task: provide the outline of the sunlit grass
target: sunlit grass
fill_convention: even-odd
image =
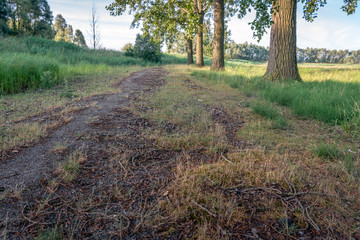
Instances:
[[[215,84],[224,82],[233,88],[241,90],[247,96],[252,96],[257,97],[288,107],[298,116],[305,118],[318,120],[332,124],[348,125],[348,123],[355,124],[357,129],[360,124],[360,112],[359,108],[360,102],[360,68],[343,68],[340,64],[338,69],[333,66],[330,68],[303,68],[300,64],[300,72],[303,82],[271,82],[263,81],[262,77],[266,70],[265,65],[258,65],[243,61],[226,67],[226,71],[222,72],[211,72],[207,68],[200,70],[194,70],[192,75],[198,77],[204,81]]]

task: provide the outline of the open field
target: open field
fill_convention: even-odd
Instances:
[[[98,63],[69,64],[57,59],[59,66],[59,76],[64,76],[64,82],[43,90],[35,89],[16,94],[0,95],[0,138],[1,142],[0,189],[0,237],[14,239],[22,237],[43,239],[102,238],[145,239],[313,239],[317,237],[333,239],[360,239],[360,200],[360,148],[359,144],[360,110],[360,68],[356,66],[345,68],[335,66],[320,68],[299,66],[304,83],[263,82],[261,77],[265,71],[265,65],[244,61],[229,61],[226,72],[211,72],[207,67],[200,69],[183,65],[151,66],[147,64],[118,66]],[[166,56],[164,62],[183,63],[184,57]]]

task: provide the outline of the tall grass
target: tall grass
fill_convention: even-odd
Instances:
[[[45,58],[38,56],[33,56],[29,54],[10,54],[8,53],[0,56],[0,94],[5,93],[16,93],[20,91],[25,89],[42,88],[48,88],[58,84],[61,80],[59,76],[59,66],[58,62],[53,59]]]
[[[248,96],[256,96],[277,104],[288,107],[298,116],[305,118],[319,120],[328,123],[345,125],[350,122],[354,124],[359,128],[360,124],[360,86],[360,68],[346,69],[305,68],[300,68],[300,72],[304,82],[273,82],[263,81],[262,77],[265,71],[265,67],[248,64],[230,67],[224,72],[214,72],[197,70],[192,73],[205,81],[217,83],[218,82],[224,82],[242,91]]]
[[[121,52],[109,50],[93,50],[80,47],[74,44],[63,42],[57,42],[36,37],[11,38],[13,37],[3,38],[0,37],[0,94],[8,94],[17,93],[27,89],[42,88],[48,88],[60,83],[65,79],[71,80],[75,76],[87,74],[94,74],[108,72],[114,70],[119,66],[128,66],[132,65],[145,66],[151,66],[155,64],[143,60],[125,56]],[[162,64],[182,64],[186,63],[186,57],[165,55]]]

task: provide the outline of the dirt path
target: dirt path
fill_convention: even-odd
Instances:
[[[49,174],[57,165],[57,155],[50,151],[57,146],[65,146],[70,149],[77,148],[85,143],[81,138],[91,133],[93,129],[87,122],[105,115],[117,108],[117,109],[125,107],[129,104],[129,94],[138,94],[158,86],[162,85],[163,81],[161,78],[166,74],[163,70],[155,68],[134,73],[130,77],[119,83],[118,87],[122,89],[122,93],[98,96],[93,100],[97,104],[93,107],[85,110],[75,116],[72,121],[57,130],[48,138],[44,141],[34,146],[27,149],[16,157],[0,165],[0,189],[13,188],[22,185],[29,186],[37,183],[41,180],[45,180],[49,178]]]
[[[136,116],[126,108],[134,100],[140,95],[154,90],[165,82],[163,78],[167,73],[158,67],[134,73],[116,86],[122,89],[122,93],[101,96],[96,99],[96,105],[79,113],[66,125],[60,128],[44,141],[25,150],[15,158],[0,165],[0,193],[4,194],[10,189],[14,189],[0,199],[0,236],[11,239],[26,238],[32,238],[47,230],[68,239],[82,239],[86,238],[99,239],[115,237],[140,238],[146,236],[151,237],[151,227],[143,225],[147,218],[151,217],[155,205],[161,196],[163,188],[169,183],[172,173],[171,168],[175,168],[179,153],[173,150],[159,149],[151,142],[141,137],[141,132],[145,129],[154,127],[154,124],[145,119]],[[71,154],[80,152],[83,159],[77,175],[73,181],[65,181],[55,175],[53,170],[62,162],[66,161]],[[51,151],[57,146],[66,146],[61,152]],[[190,153],[195,156],[199,155],[199,160],[205,157],[200,153]],[[63,226],[63,229],[56,229],[55,226]]]

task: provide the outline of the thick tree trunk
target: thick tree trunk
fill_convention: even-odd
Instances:
[[[213,52],[211,69],[214,70],[223,70],[224,68],[224,0],[214,0],[214,33],[213,48]]]
[[[201,67],[205,66],[204,65],[203,52],[203,29],[204,15],[202,7],[202,3],[201,0],[198,0],[198,1],[197,5],[200,16],[198,29],[197,36],[196,55],[196,66]]]
[[[297,65],[296,38],[296,14],[297,0],[277,0],[277,6],[279,7],[279,11],[272,15],[273,23],[271,27],[270,48],[268,64],[264,79],[273,80],[288,80],[292,79],[301,81]]]
[[[203,51],[203,28],[201,27],[199,27],[197,35],[196,53],[196,66],[198,67],[202,67],[204,66]]]
[[[193,58],[193,47],[192,40],[193,39],[189,38],[187,40],[187,64],[190,65],[194,63]]]

